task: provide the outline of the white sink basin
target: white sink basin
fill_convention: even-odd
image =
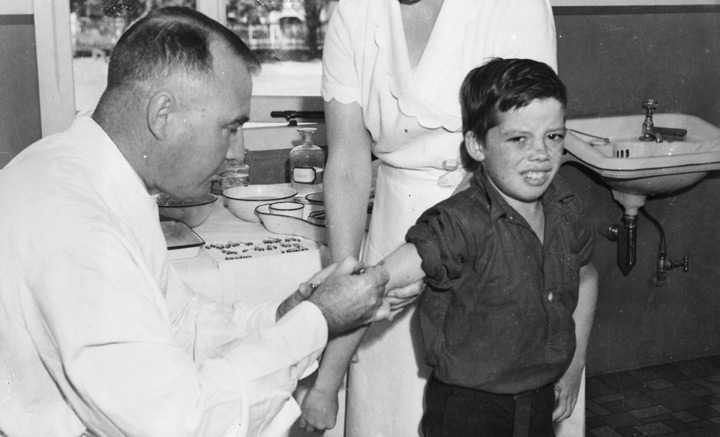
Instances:
[[[720,170],[720,129],[696,117],[682,114],[653,114],[654,124],[659,127],[687,129],[686,141],[639,142],[644,115],[568,120],[566,124],[569,130],[565,143],[566,153],[565,161],[576,161],[598,173],[612,189],[622,193],[645,196],[668,193],[685,188],[701,180],[709,171]],[[607,138],[608,143],[595,137]]]

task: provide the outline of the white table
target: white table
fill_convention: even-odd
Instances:
[[[196,291],[225,303],[241,300],[248,302],[260,302],[270,300],[281,300],[297,289],[298,285],[309,278],[327,264],[329,257],[328,247],[301,238],[303,245],[317,247],[308,251],[259,256],[246,259],[239,259],[216,262],[204,248],[197,257],[170,261],[183,280]],[[274,234],[265,229],[261,223],[248,223],[234,216],[224,207],[221,198],[214,204],[212,214],[203,224],[193,229],[207,243],[233,242],[241,241],[248,242],[266,238],[282,238],[286,236]],[[344,432],[344,403],[345,393],[344,388],[339,395],[340,407],[337,426],[332,430],[325,433],[325,437],[341,437]],[[313,377],[300,382],[298,389],[295,394],[296,398],[301,399]],[[289,435],[293,437],[308,436],[301,429],[294,427]]]
[[[306,280],[325,265],[328,251],[326,247],[307,239],[294,237],[301,240],[302,245],[311,249],[303,252],[283,253],[276,251],[270,255],[247,253],[253,258],[228,260],[214,260],[206,249],[202,248],[198,257],[170,261],[182,277],[194,290],[226,303],[241,299],[247,302],[259,302],[275,299],[282,299],[298,288],[299,283]],[[218,199],[209,218],[201,225],[193,229],[207,243],[240,242],[251,242],[269,238],[284,238],[289,237],[271,233],[260,223],[248,223],[234,216],[223,206],[222,199]]]

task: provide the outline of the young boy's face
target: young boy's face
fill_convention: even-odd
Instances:
[[[484,164],[485,171],[492,183],[510,205],[519,210],[538,201],[549,186],[559,168],[563,149],[565,132],[564,110],[560,102],[552,98],[541,100],[537,99],[524,107],[499,114],[499,124],[489,130],[484,140],[475,138],[469,131],[464,138],[470,156]]]

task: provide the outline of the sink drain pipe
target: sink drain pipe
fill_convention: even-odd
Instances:
[[[600,233],[605,236],[611,241],[616,241],[617,264],[624,276],[628,275],[636,264],[637,234],[637,229],[638,219],[637,215],[623,214],[620,224],[611,224],[604,228],[598,229]]]

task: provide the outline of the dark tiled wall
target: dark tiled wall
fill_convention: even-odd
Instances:
[[[712,174],[699,184],[683,192],[649,199],[645,207],[662,225],[666,236],[669,257],[674,261],[690,256],[690,271],[671,270],[665,287],[653,288],[646,283],[654,271],[659,234],[641,215],[638,230],[637,266],[626,278],[616,266],[616,244],[599,235],[594,262],[600,274],[600,295],[588,359],[588,373],[595,374],[720,353],[720,233],[716,224],[720,221],[720,175]],[[554,8],[558,34],[559,72],[570,92],[569,118],[642,113],[643,99],[656,98],[660,104],[658,112],[678,112],[695,115],[715,125],[720,124],[720,6]],[[560,171],[584,200],[590,216],[598,226],[619,221],[622,211],[603,182],[585,169],[566,165]]]
[[[569,118],[603,115],[621,115],[641,112],[643,99],[654,98],[660,102],[658,112],[680,112],[698,116],[715,125],[720,125],[720,99],[718,95],[718,82],[720,78],[720,6],[668,6],[664,7],[559,7],[554,9],[558,39],[558,69],[570,92]]]

